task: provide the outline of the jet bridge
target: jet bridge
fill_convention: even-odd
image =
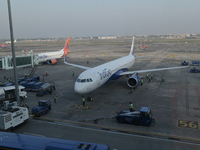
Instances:
[[[31,66],[34,67],[36,65],[38,65],[38,55],[33,55],[33,51],[32,50],[27,54],[24,53],[24,50],[22,50],[22,55],[20,56],[16,56],[16,67],[19,68]],[[13,69],[13,61],[12,56],[6,56],[4,57],[0,57],[0,70],[4,70]]]

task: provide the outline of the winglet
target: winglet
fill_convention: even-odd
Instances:
[[[131,48],[130,53],[129,55],[133,55],[134,53],[134,38],[136,37],[133,36]]]
[[[70,38],[69,36],[66,42],[65,47],[63,49],[64,53],[62,57],[64,57],[70,52],[69,49],[69,44]]]

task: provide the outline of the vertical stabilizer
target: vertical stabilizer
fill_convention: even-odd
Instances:
[[[69,49],[69,44],[70,38],[69,36],[66,42],[65,47],[63,49],[64,53],[62,57],[64,57],[70,52]]]
[[[131,48],[130,53],[129,55],[133,55],[134,53],[134,38],[136,37],[133,36]]]

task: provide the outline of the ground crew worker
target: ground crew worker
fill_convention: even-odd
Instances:
[[[162,78],[162,82],[164,82],[164,75]]]
[[[146,75],[146,78],[148,78],[148,72]]]
[[[151,79],[153,79],[153,74],[151,72]]]
[[[0,81],[0,86],[2,83],[2,81]]]
[[[143,84],[143,78],[141,78],[141,87]]]
[[[53,89],[56,90],[55,85],[53,82]]]
[[[72,76],[74,76],[74,70],[72,73]]]
[[[6,74],[4,72],[4,79],[6,79]]]
[[[49,89],[49,93],[52,94],[52,91],[50,86]]]
[[[151,78],[149,75],[149,83]]]
[[[12,82],[12,79],[10,79],[10,82]]]
[[[84,96],[82,96],[83,106],[85,106],[85,101]]]
[[[54,98],[54,103],[56,103],[56,95],[54,93],[53,100]]]
[[[46,76],[48,76],[48,72],[46,70]]]
[[[89,64],[89,61],[87,61],[87,64]]]
[[[130,102],[129,107],[130,112],[134,111],[133,110],[133,106],[132,102]]]

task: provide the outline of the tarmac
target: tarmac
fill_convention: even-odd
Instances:
[[[199,73],[189,73],[190,67],[183,69],[153,72],[153,79],[149,82],[145,73],[139,74],[139,78],[144,78],[143,86],[140,85],[132,90],[127,85],[127,79],[126,75],[118,80],[110,81],[92,93],[93,101],[86,101],[86,107],[82,106],[81,95],[74,92],[74,85],[80,73],[84,70],[63,64],[64,59],[59,59],[56,65],[50,65],[46,64],[38,66],[35,75],[39,75],[41,79],[46,70],[50,76],[44,76],[44,82],[55,83],[56,90],[53,91],[52,95],[49,94],[42,97],[37,97],[35,92],[28,91],[28,96],[27,100],[30,110],[37,105],[37,100],[51,100],[52,106],[52,110],[47,114],[37,119],[49,122],[61,122],[71,124],[77,124],[81,126],[86,126],[90,128],[96,128],[111,131],[117,131],[125,133],[138,134],[145,136],[155,136],[161,138],[166,138],[194,142],[200,144],[199,134],[200,134],[199,126],[200,118],[200,96]],[[200,44],[160,42],[146,42],[147,49],[137,49],[136,43],[134,53],[137,56],[141,56],[152,55],[152,57],[138,58],[133,66],[130,70],[141,70],[172,67],[180,66],[182,60],[190,61],[195,60],[200,60],[200,55],[198,51]],[[87,45],[79,43],[75,45],[69,45],[70,52],[67,61],[71,63],[93,67],[129,54],[132,39],[128,39],[126,44],[101,44]],[[96,125],[93,121],[81,122],[86,119],[95,119],[100,117],[107,118],[116,116],[117,112],[129,109],[129,102],[133,102],[134,110],[138,110],[142,107],[148,107],[152,110],[154,121],[150,127],[144,126],[138,126],[127,124],[118,124],[116,120],[110,119],[99,120]],[[62,49],[63,45],[56,46],[39,46],[31,47],[35,53],[48,51],[54,51]],[[0,71],[0,80],[4,82],[3,73],[5,72],[7,76],[13,79],[13,70]],[[17,71],[18,79],[28,72],[32,69],[25,69],[19,68]],[[15,49],[19,55],[22,48],[27,49],[30,47],[20,46]],[[14,132],[22,131],[24,125],[20,125]],[[53,94],[57,95],[57,103],[53,102]],[[88,51],[88,57],[81,57]],[[162,76],[166,77],[162,83]],[[75,75],[71,76],[74,70]],[[36,52],[33,49],[36,48]]]

